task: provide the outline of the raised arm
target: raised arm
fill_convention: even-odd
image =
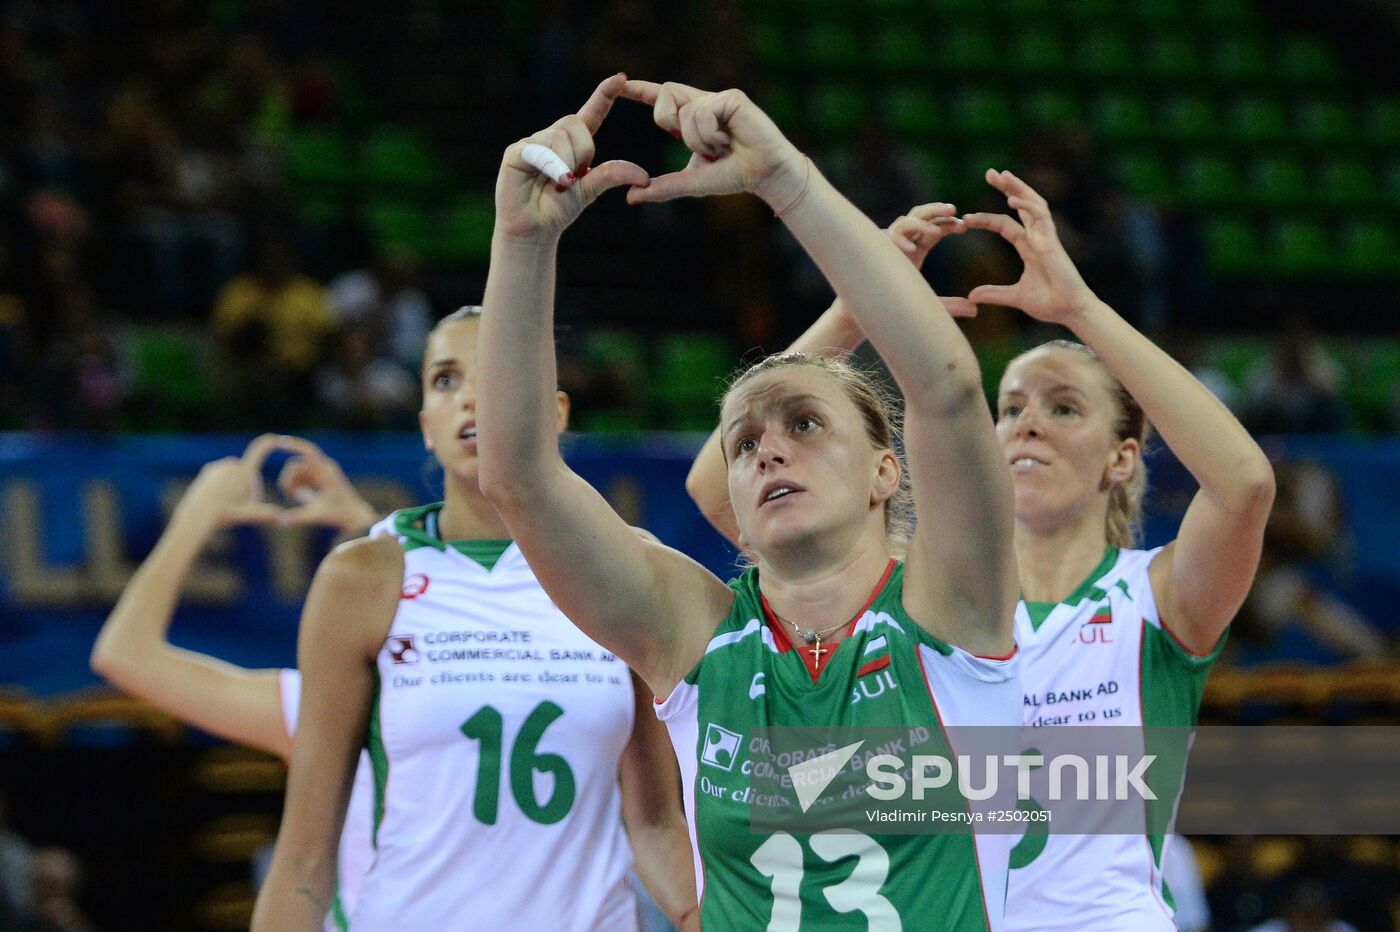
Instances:
[[[319,932],[335,891],[338,844],[359,752],[365,743],[378,654],[399,602],[403,570],[402,550],[393,538],[360,538],[340,546],[321,563],[305,603],[298,642],[298,660],[303,684],[297,736],[294,744],[282,820],[268,877],[258,899],[252,926],[253,932]]]
[[[173,646],[167,636],[183,584],[198,557],[216,531],[235,524],[275,522],[282,509],[262,499],[261,467],[270,451],[286,448],[285,438],[265,434],[252,441],[242,458],[230,457],[206,464],[181,500],[160,540],[130,581],[97,637],[90,659],[92,669],[115,686],[188,723],[223,738],[287,758],[292,746],[284,721],[278,669],[248,670],[198,652]]]
[[[750,191],[766,201],[804,247],[890,369],[905,398],[905,443],[919,523],[906,562],[904,600],[911,615],[937,636],[978,653],[1004,653],[1012,648],[1012,621],[1017,589],[1010,480],[999,453],[974,354],[951,317],[916,269],[874,224],[841,195],[740,90],[711,94],[678,84],[658,85],[633,81],[626,93],[653,105],[657,124],[680,135],[695,154],[687,168],[629,192],[631,202],[664,201],[675,197]]]
[[[972,214],[964,218],[968,227],[994,230],[1014,245],[1026,266],[1021,280],[1010,286],[980,286],[969,295],[971,300],[1019,307],[1037,319],[1066,326],[1089,347],[1133,396],[1168,446],[1201,486],[1184,516],[1177,539],[1156,558],[1150,570],[1154,593],[1165,624],[1192,653],[1205,654],[1213,648],[1247,595],[1258,565],[1265,526],[1274,496],[1274,475],[1266,456],[1227,408],[1184,368],[1095,296],[1060,245],[1046,200],[1011,172],[988,171],[987,182],[1007,196],[1008,205],[1018,213],[1020,222],[1001,214]]]
[[[574,623],[637,670],[656,694],[665,695],[700,658],[710,634],[727,612],[732,596],[727,587],[693,561],[664,546],[641,539],[590,486],[568,468],[559,453],[556,434],[553,317],[555,259],[559,236],[588,203],[613,186],[648,184],[646,172],[634,164],[614,160],[588,169],[594,158],[593,137],[623,86],[625,78],[618,74],[601,85],[581,111],[506,149],[496,187],[497,216],[478,347],[480,387],[477,408],[480,488],[498,510],[547,593]],[[527,145],[545,146],[566,163],[571,174],[556,185],[524,159]]]
[[[706,439],[686,479],[687,491],[704,517],[732,544],[737,546],[739,532],[729,500],[726,466],[721,446],[720,432],[718,428]],[[930,251],[944,236],[963,232],[965,228],[951,204],[931,203],[916,207],[893,223],[886,231],[892,242],[905,254],[916,269],[920,269]],[[864,335],[839,296],[814,323],[788,347],[787,351],[822,356],[840,356],[854,351],[864,340]],[[940,297],[941,301],[955,317],[975,317],[976,307],[964,298]]]

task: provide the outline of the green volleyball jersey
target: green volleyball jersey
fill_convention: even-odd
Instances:
[[[1015,658],[980,658],[932,637],[906,614],[902,602],[903,564],[893,560],[866,608],[852,622],[848,637],[822,658],[817,681],[789,639],[764,610],[756,568],[730,583],[737,597],[729,614],[716,631],[701,661],[656,710],[671,734],[681,766],[704,926],[711,929],[825,930],[829,929],[930,930],[1000,929],[1010,837],[974,834],[870,835],[849,831],[755,834],[749,825],[750,737],[753,729],[774,726],[928,726],[936,736],[944,733],[937,725],[1020,725],[1020,695]]]

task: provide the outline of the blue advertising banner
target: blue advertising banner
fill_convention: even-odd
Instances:
[[[153,546],[183,488],[206,461],[240,453],[249,438],[240,436],[155,437],[0,434],[0,687],[20,688],[49,697],[94,683],[86,661],[95,634],[137,565]],[[241,527],[221,534],[192,574],[170,634],[173,642],[247,666],[274,667],[294,664],[298,611],[317,564],[332,542],[330,531]],[[684,479],[702,439],[699,435],[648,435],[621,439],[569,438],[565,456],[632,523],[643,526],[727,579],[736,573],[735,553],[706,524],[684,491]],[[1296,437],[1278,448],[1277,459],[1322,463],[1335,478],[1350,527],[1350,600],[1381,627],[1394,629],[1400,577],[1400,441]],[[362,493],[381,511],[440,499],[441,475],[415,435],[324,434],[312,437],[343,466]],[[1146,542],[1152,546],[1172,538],[1195,486],[1189,476],[1159,445],[1152,457]],[[276,457],[266,465],[269,484],[282,464]]]

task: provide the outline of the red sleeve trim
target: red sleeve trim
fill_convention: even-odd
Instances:
[[[1223,631],[1217,637],[1214,645],[1204,653],[1198,653],[1189,647],[1173,632],[1164,619],[1159,617],[1159,625],[1171,638],[1186,654],[1195,659],[1207,659],[1219,647],[1221,638],[1225,635]]]

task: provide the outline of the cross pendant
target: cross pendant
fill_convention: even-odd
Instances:
[[[809,653],[814,657],[814,669],[819,669],[821,655],[830,652],[830,650],[822,647],[819,636],[816,640],[815,646],[809,649]]]

